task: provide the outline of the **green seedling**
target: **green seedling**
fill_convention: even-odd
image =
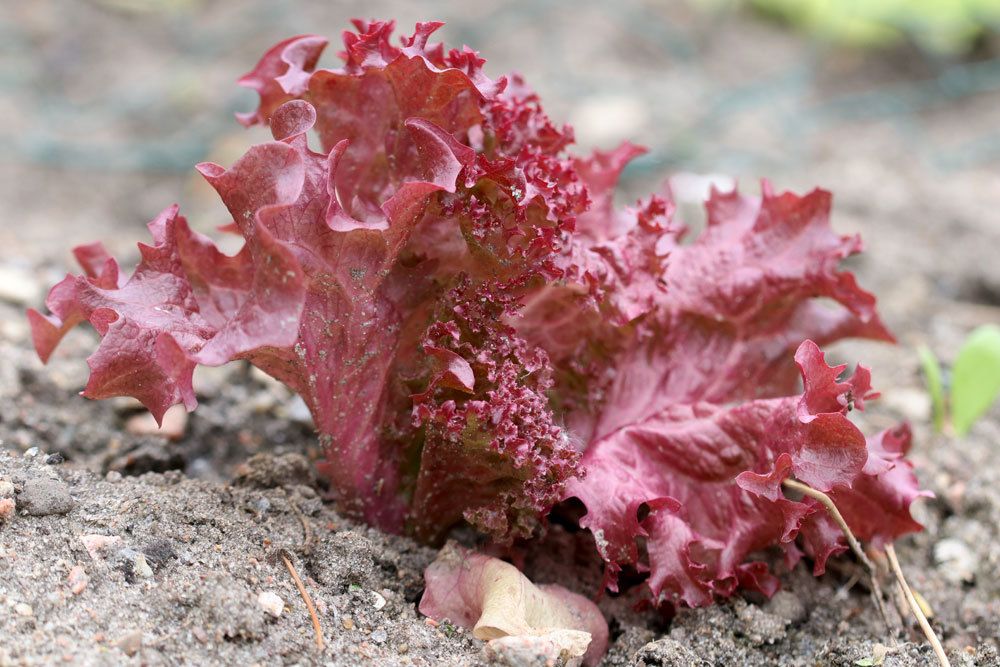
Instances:
[[[1000,394],[1000,327],[990,324],[975,329],[965,340],[957,355],[951,371],[950,397],[946,397],[942,371],[937,358],[929,348],[922,346],[918,351],[933,406],[935,428],[940,431],[949,423],[958,436],[966,434],[974,423],[990,408]]]
[[[951,399],[952,423],[957,434],[961,435],[967,432],[972,425],[993,403],[1000,394],[1000,327],[993,325],[985,325],[974,330],[965,341],[955,361],[952,371],[952,384]]]
[[[930,348],[925,345],[922,345],[917,349],[928,390],[932,401],[933,421],[935,430],[939,432],[943,430],[947,414],[947,410],[943,376],[940,364],[936,356]]]

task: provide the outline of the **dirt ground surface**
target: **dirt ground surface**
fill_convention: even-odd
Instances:
[[[226,222],[224,210],[190,166],[203,159],[229,164],[262,134],[238,128],[230,113],[253,103],[232,84],[274,41],[306,31],[336,36],[353,15],[448,20],[442,38],[481,49],[493,75],[516,68],[537,88],[552,117],[574,123],[581,146],[609,146],[627,136],[652,149],[626,176],[625,191],[635,195],[676,171],[731,174],[750,190],[764,174],[780,189],[805,190],[819,184],[835,193],[835,228],[863,234],[868,252],[851,262],[862,284],[878,295],[884,319],[899,338],[899,346],[850,342],[833,347],[833,360],[869,364],[882,399],[858,420],[870,432],[905,418],[914,425],[916,474],[935,497],[919,502],[914,513],[927,530],[896,545],[908,578],[934,611],[933,621],[954,665],[1000,665],[1000,413],[995,409],[962,439],[933,434],[914,347],[926,343],[948,364],[968,330],[1000,319],[1000,125],[1000,49],[989,43],[964,60],[942,61],[905,48],[868,56],[807,42],[789,31],[743,14],[709,18],[675,2],[555,3],[222,1],[46,0],[0,6],[0,203],[0,512],[10,498],[18,509],[0,524],[0,665],[469,665],[483,662],[482,645],[460,629],[427,623],[415,609],[434,550],[350,522],[322,501],[310,462],[319,455],[305,406],[280,385],[242,365],[199,370],[195,383],[201,404],[170,439],[149,432],[146,416],[131,400],[92,402],[79,398],[96,335],[83,329],[70,334],[47,367],[34,356],[23,312],[71,267],[69,247],[100,238],[128,265],[151,217],[175,200],[203,232]],[[770,602],[750,596],[668,618],[635,610],[629,595],[601,599],[613,635],[607,665],[856,665],[889,646],[883,665],[934,665],[933,654],[911,622],[889,614],[902,627],[896,642],[875,612],[856,563],[843,556],[819,579],[804,564],[782,577],[783,589]],[[557,525],[524,555],[527,575],[593,596],[600,580],[590,535]],[[292,564],[317,607],[326,648],[317,650],[310,618],[283,557]]]

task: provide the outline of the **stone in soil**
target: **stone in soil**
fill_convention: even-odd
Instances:
[[[132,558],[133,570],[137,575],[143,578],[149,578],[153,576],[153,572],[146,559],[143,553],[138,553]]]
[[[934,560],[943,577],[951,583],[957,585],[964,583],[970,583],[974,581],[979,564],[979,558],[971,548],[961,540],[952,538],[946,538],[934,544]]]
[[[783,590],[779,590],[764,606],[764,610],[770,614],[783,619],[791,624],[799,623],[805,620],[808,614],[805,606],[798,596],[791,592]]]
[[[277,594],[272,591],[267,591],[259,593],[257,600],[260,607],[268,614],[275,618],[280,617],[284,608],[284,602]]]
[[[78,595],[85,590],[89,582],[89,578],[82,566],[77,565],[72,567],[67,578],[67,582],[73,595]]]
[[[656,641],[648,643],[640,649],[634,658],[633,667],[687,667],[702,664],[702,660],[678,641],[670,638],[665,637]]]
[[[303,456],[297,453],[290,453],[277,456],[267,453],[253,455],[237,468],[234,481],[236,485],[260,488],[271,488],[294,485],[303,485],[308,486],[312,484],[314,477],[312,464]]]
[[[177,556],[173,546],[169,540],[164,538],[154,538],[148,542],[142,550],[146,560],[152,567],[158,569],[166,565],[170,559],[175,559]]]
[[[2,498],[0,501],[0,525],[9,521],[13,518],[16,510],[16,502],[11,498]]]
[[[214,632],[216,639],[246,640],[257,641],[265,635],[265,621],[264,612],[259,605],[256,598],[247,586],[232,576],[219,574],[211,577],[193,587],[190,581],[178,586],[175,593],[180,601],[195,600],[197,609],[194,619],[203,627]]]
[[[122,544],[122,538],[118,536],[109,536],[97,534],[89,534],[81,536],[81,541],[92,560],[96,563],[103,563],[111,551]]]
[[[761,646],[767,644],[773,644],[785,638],[787,625],[789,621],[781,617],[769,613],[755,605],[747,604],[744,600],[737,598],[734,602],[734,607],[739,624],[741,632],[753,646]]]
[[[530,667],[561,664],[567,667],[577,667],[582,664],[582,657],[591,641],[590,633],[576,630],[559,629],[542,635],[510,635],[489,640],[483,650],[483,655],[492,664],[507,665],[511,667]]]
[[[132,657],[142,649],[143,634],[141,630],[136,630],[123,636],[116,642],[116,646],[129,657]]]
[[[74,508],[75,502],[70,494],[68,486],[61,480],[45,478],[34,478],[26,481],[18,498],[19,503],[28,515],[33,516],[61,515],[69,513]]]

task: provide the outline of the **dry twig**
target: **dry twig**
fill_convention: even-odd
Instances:
[[[315,634],[316,645],[321,652],[324,649],[325,645],[318,615],[312,600],[292,563],[285,553],[280,553],[281,558],[293,579],[306,605],[310,615]]]
[[[871,593],[887,630],[893,634],[887,611],[885,609],[882,591],[879,582],[878,571],[876,566],[864,551],[837,507],[828,495],[796,480],[786,479],[782,482],[785,487],[799,492],[820,502],[841,529],[845,536],[851,549],[859,560],[869,571],[871,583]],[[891,636],[892,641],[895,642],[895,637]]]
[[[942,667],[950,667],[950,663],[933,629],[925,615],[913,592],[906,581],[895,553],[894,547],[890,544],[884,548],[898,584],[912,612],[916,618],[925,636],[932,647]]]
[[[293,511],[300,521],[303,528],[304,536],[304,540],[301,548],[302,552],[308,554],[312,546],[312,534],[307,520],[304,514],[298,506],[286,492],[286,497]]]

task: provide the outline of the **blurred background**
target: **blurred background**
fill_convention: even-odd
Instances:
[[[865,283],[879,295],[889,324],[911,343],[931,340],[946,358],[953,339],[981,321],[999,320],[1000,288],[1000,171],[1000,0],[598,0],[502,2],[365,0],[38,0],[0,3],[0,202],[0,291],[5,300],[33,304],[70,267],[70,245],[102,238],[128,264],[146,221],[175,200],[196,227],[206,232],[227,221],[225,211],[192,167],[204,159],[229,165],[265,132],[240,128],[232,113],[253,108],[256,96],[234,84],[271,44],[293,34],[312,32],[332,37],[323,65],[335,67],[338,37],[352,16],[395,18],[407,32],[417,20],[440,19],[448,23],[437,35],[449,45],[469,44],[484,54],[490,76],[518,69],[537,90],[552,118],[575,125],[580,149],[609,148],[627,137],[651,148],[625,175],[623,201],[644,194],[672,174],[677,197],[696,202],[711,179],[734,178],[751,191],[765,175],[781,190],[824,186],[835,193],[835,226],[844,232],[862,231],[870,251],[854,265]]]

